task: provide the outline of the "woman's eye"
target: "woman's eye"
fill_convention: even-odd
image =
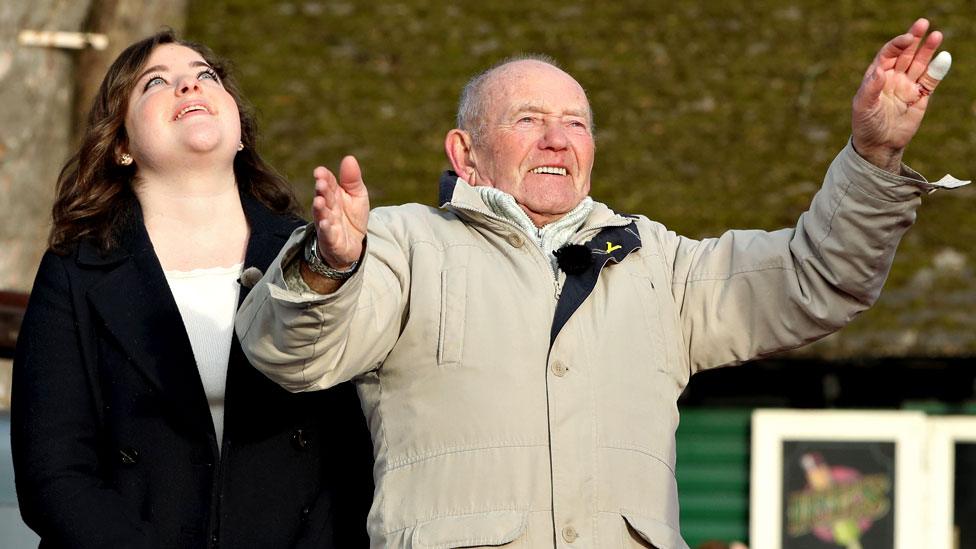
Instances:
[[[531,124],[535,122],[535,117],[527,116],[519,118],[517,122],[520,124]]]
[[[207,69],[198,74],[198,79],[202,80],[205,79],[210,79],[214,81],[219,83],[220,79],[216,73],[213,69]]]
[[[166,84],[165,80],[160,76],[153,76],[147,80],[144,90],[156,85],[161,84]]]

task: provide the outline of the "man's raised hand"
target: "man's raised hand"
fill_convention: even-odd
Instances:
[[[314,170],[315,184],[315,194],[312,204],[312,214],[316,229],[319,256],[334,269],[345,270],[361,257],[366,232],[369,210],[368,192],[362,178],[362,173],[358,163],[353,156],[346,156],[341,161],[338,180],[333,173],[321,165]]]
[[[918,19],[907,32],[894,38],[884,45],[868,68],[853,102],[852,125],[853,145],[860,155],[877,166],[893,173],[899,173],[904,150],[918,129],[927,107],[929,97],[947,71],[952,58],[945,51],[933,61],[933,56],[943,39],[942,32],[935,31],[925,36],[929,26],[927,19]]]

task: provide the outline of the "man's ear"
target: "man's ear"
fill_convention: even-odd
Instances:
[[[453,169],[459,176],[470,184],[474,185],[476,176],[476,162],[473,149],[473,143],[470,134],[463,130],[455,128],[449,131],[445,139],[445,151],[451,163]]]

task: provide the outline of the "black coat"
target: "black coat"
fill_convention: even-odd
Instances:
[[[234,336],[228,368],[222,453],[218,451],[211,415],[184,325],[143,223],[137,205],[114,250],[105,255],[84,240],[63,257],[47,252],[41,263],[19,337],[13,373],[11,432],[17,494],[25,522],[42,537],[41,547],[99,547],[232,548],[335,547],[343,549],[366,546],[365,520],[372,494],[372,450],[359,402],[351,383],[315,393],[289,394],[249,365]],[[265,270],[300,220],[273,214],[253,198],[241,197],[251,230],[244,266]]]

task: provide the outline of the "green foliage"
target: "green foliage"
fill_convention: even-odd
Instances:
[[[831,159],[843,147],[849,133],[850,102],[866,66],[881,45],[923,15],[944,32],[955,61],[952,72],[933,97],[928,117],[905,159],[933,180],[948,172],[966,179],[976,174],[976,96],[976,44],[971,0],[908,3],[872,0],[666,2],[658,0],[570,3],[547,0],[448,3],[414,0],[400,2],[192,0],[187,33],[235,61],[244,90],[259,111],[265,156],[294,182],[303,201],[311,200],[311,170],[320,163],[335,169],[344,154],[356,155],[365,168],[373,205],[435,201],[437,175],[447,166],[442,139],[452,126],[458,91],[470,76],[506,56],[527,51],[551,54],[588,89],[596,119],[598,149],[592,196],[622,211],[643,213],[688,236],[714,235],[728,228],[776,228],[792,225],[811,199]],[[976,224],[971,215],[976,191],[967,189],[929,197],[903,246],[881,303],[848,329],[807,351],[830,356],[910,354],[960,355],[976,351],[976,277],[972,266]]]

